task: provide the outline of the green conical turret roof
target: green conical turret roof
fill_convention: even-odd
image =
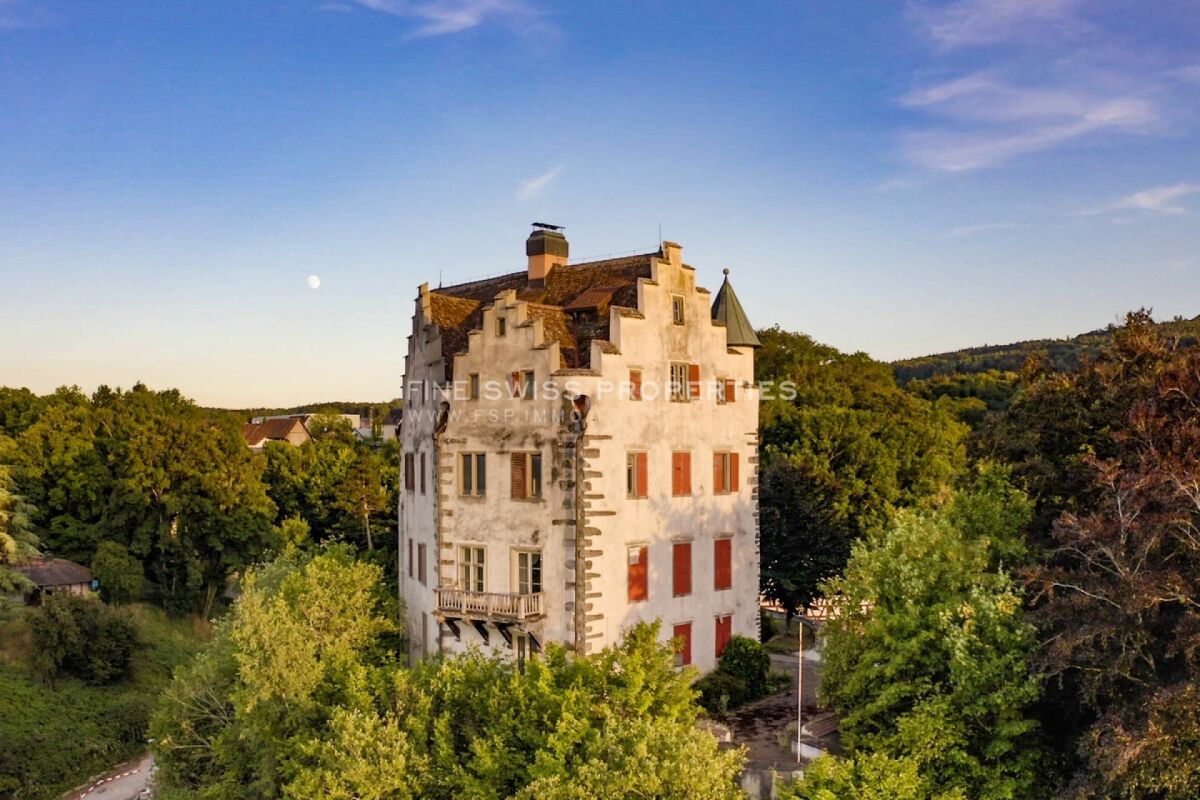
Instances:
[[[731,347],[760,347],[761,343],[756,334],[729,281],[729,269],[724,270],[725,279],[715,299],[712,309],[712,319],[724,322],[727,332],[727,344]]]

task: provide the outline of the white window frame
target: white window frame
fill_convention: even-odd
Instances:
[[[482,593],[486,591],[487,582],[486,563],[486,546],[475,544],[459,545],[458,580],[460,589],[467,591]]]
[[[670,398],[672,402],[690,402],[690,364],[686,362],[670,362]]]
[[[461,452],[459,456],[459,466],[460,474],[459,487],[461,496],[476,497],[486,497],[486,454],[479,452]],[[470,474],[471,482],[469,486],[466,463],[469,458],[471,462]],[[478,469],[482,463],[483,469]]]
[[[672,312],[672,324],[680,326],[685,325],[686,321],[685,299],[683,295],[679,294],[671,294]]]
[[[512,565],[513,577],[512,588],[514,593],[522,595],[536,594],[543,591],[544,583],[544,563],[541,549],[533,548],[513,548],[512,553]],[[521,591],[523,582],[526,590]],[[533,563],[536,559],[536,569]],[[536,570],[536,583],[534,574]],[[525,561],[524,567],[521,560]]]

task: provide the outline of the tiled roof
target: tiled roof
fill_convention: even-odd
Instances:
[[[22,574],[39,587],[70,585],[89,583],[92,579],[92,573],[85,567],[72,561],[47,556],[22,565],[16,565],[12,568]]]
[[[526,270],[479,281],[438,288],[430,292],[430,309],[433,321],[441,331],[447,379],[452,378],[453,356],[466,352],[469,332],[480,328],[483,308],[491,304],[500,292],[514,289],[518,300],[527,301],[530,319],[541,319],[546,340],[559,343],[561,367],[567,369],[588,368],[592,340],[607,341],[609,335],[607,306],[621,306],[636,312],[638,278],[650,279],[652,259],[662,254],[655,252],[633,256],[557,267],[540,283],[530,283]]]
[[[287,436],[291,433],[296,425],[304,426],[302,420],[297,418],[282,418],[278,419],[269,419],[259,423],[248,423],[243,425],[242,432],[243,438],[249,446],[256,446],[267,440],[286,440]]]

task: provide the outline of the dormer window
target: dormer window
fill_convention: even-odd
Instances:
[[[502,337],[506,335],[506,318],[500,315],[496,320],[496,337]]]
[[[684,299],[682,295],[672,295],[672,320],[674,325],[684,325],[685,321],[684,303]]]

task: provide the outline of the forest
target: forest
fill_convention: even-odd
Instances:
[[[1020,362],[899,377],[899,368],[776,327],[759,331],[758,379],[796,382],[798,395],[761,406],[760,533],[762,591],[792,615],[822,596],[838,610],[824,630],[822,702],[840,715],[844,753],[816,760],[783,796],[810,800],[1095,797],[1183,800],[1200,796],[1200,412],[1200,353],[1183,323],[1158,324],[1143,310],[1081,346],[1067,362],[1034,348]],[[393,588],[397,447],[362,442],[332,416],[316,425],[313,442],[250,453],[240,438],[237,414],[200,409],[176,391],[125,390],[0,391],[0,570],[36,548],[89,564],[100,578],[106,613],[56,602],[24,620],[25,634],[0,637],[0,693],[44,698],[50,685],[98,701],[95,687],[150,687],[122,716],[126,744],[153,737],[164,798],[434,797],[734,797],[741,756],[697,729],[712,689],[745,674],[731,663],[707,678],[673,668],[673,653],[651,625],[634,630],[623,645],[583,659],[553,647],[526,665],[473,653],[407,667]],[[154,680],[126,647],[97,655],[78,648],[79,632],[105,627],[117,642],[145,640],[148,613],[158,625],[213,623],[162,658]],[[0,743],[0,787],[15,797],[40,797],[63,776],[23,774],[12,766],[47,745],[8,719]],[[748,641],[734,648],[748,663],[761,657]]]

